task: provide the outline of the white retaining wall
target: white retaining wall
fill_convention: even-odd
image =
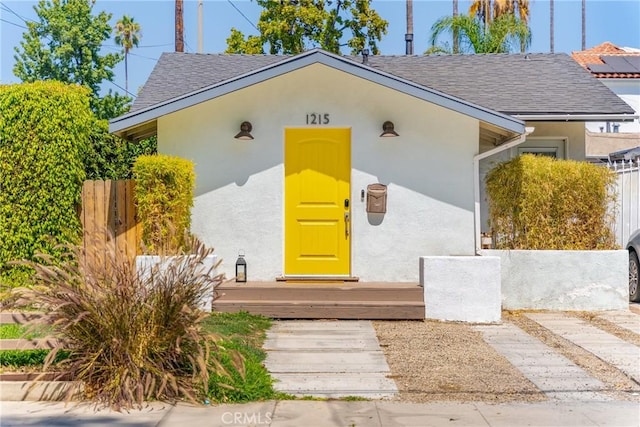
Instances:
[[[623,250],[599,251],[509,250],[483,250],[480,254],[491,258],[499,257],[501,262],[502,309],[591,310],[628,310],[628,252]]]
[[[482,256],[425,256],[420,258],[420,283],[424,288],[425,312],[427,319],[434,319],[446,321],[458,321],[480,323],[492,323],[501,321],[500,257]]]

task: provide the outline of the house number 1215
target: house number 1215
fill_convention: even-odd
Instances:
[[[306,124],[309,125],[325,125],[330,123],[330,117],[329,113],[311,113],[306,115]]]

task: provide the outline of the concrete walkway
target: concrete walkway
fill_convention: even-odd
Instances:
[[[557,400],[602,401],[611,400],[608,396],[597,392],[605,389],[604,384],[591,376],[581,368],[559,353],[514,325],[506,323],[501,325],[475,326],[475,330],[482,332],[484,340],[518,369],[521,373],[541,390],[548,398]]]
[[[16,426],[86,427],[111,426],[156,426],[160,427],[177,426],[204,426],[327,427],[426,427],[515,427],[524,426],[637,427],[640,423],[640,413],[636,402],[560,402],[552,401],[532,403],[493,404],[477,403],[436,403],[418,404],[383,401],[346,402],[342,401],[270,401],[239,405],[227,405],[200,407],[154,403],[142,410],[121,413],[105,410],[95,412],[93,405],[66,406],[61,403],[29,402],[0,402],[0,422],[3,427]]]
[[[619,327],[627,329],[635,333],[640,335],[640,315],[637,314],[631,311],[606,311],[608,312],[599,313],[597,317],[604,319],[619,326]]]
[[[620,370],[636,382],[640,384],[640,347],[630,343],[589,324],[584,320],[568,316],[562,313],[525,313],[526,316],[558,335],[579,346]]]
[[[388,378],[390,371],[378,342],[376,334],[370,321],[276,321],[267,333],[267,338],[263,346],[267,353],[265,364],[268,370],[277,381],[274,386],[277,390],[297,396],[310,396],[332,398],[351,396],[376,399],[393,397],[397,392],[397,388],[392,379]]]

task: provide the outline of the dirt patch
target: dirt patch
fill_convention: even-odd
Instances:
[[[472,329],[469,325],[458,323],[430,321],[374,321],[373,324],[395,381],[400,391],[399,400],[414,402],[443,401],[485,401],[489,402],[530,401],[546,400],[545,396],[505,358],[483,341],[481,333]]]

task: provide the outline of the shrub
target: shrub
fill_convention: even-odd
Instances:
[[[132,168],[136,158],[142,155],[151,155],[157,152],[157,140],[155,136],[141,141],[135,142],[128,141],[108,133],[108,122],[105,120],[96,120],[91,137],[91,142],[88,155],[85,162],[86,179],[91,180],[118,180],[131,179],[133,174]]]
[[[549,157],[530,155],[524,155],[501,164],[489,172],[486,179],[490,216],[490,224],[498,249],[553,249],[574,250],[615,249],[615,241],[612,231],[610,209],[615,196],[609,189],[615,177],[608,169],[584,162],[557,160]]]
[[[69,261],[59,266],[51,265],[44,260],[34,265],[37,281],[45,286],[24,291],[21,298],[25,304],[36,301],[44,312],[44,320],[51,325],[61,344],[49,353],[44,369],[48,369],[58,351],[63,348],[69,351],[69,357],[57,366],[60,374],[82,382],[87,397],[116,409],[138,406],[145,400],[163,400],[174,401],[184,398],[201,402],[207,390],[210,372],[224,375],[226,370],[216,358],[217,338],[206,332],[201,323],[208,316],[197,308],[206,292],[213,292],[222,279],[201,268],[201,262],[212,251],[194,239],[191,249],[193,255],[165,263],[162,269],[156,268],[144,273],[136,273],[134,264],[118,256],[114,247],[109,248],[106,263],[85,263],[80,248],[71,248]],[[237,369],[241,369],[241,359],[237,357]],[[77,390],[69,390],[69,397]]]
[[[84,174],[83,160],[87,149],[93,116],[89,106],[90,92],[83,87],[52,81],[0,86],[0,203],[0,282],[11,285],[27,283],[32,270],[10,264],[13,260],[32,259],[37,252],[60,256],[60,249],[56,249],[58,244],[77,241],[82,233],[77,211]]]
[[[133,170],[136,181],[135,194],[139,219],[142,225],[142,241],[148,253],[171,254],[178,253],[185,250],[185,238],[188,234],[190,227],[195,181],[194,165],[191,161],[177,157],[162,155],[142,155],[135,162]]]

